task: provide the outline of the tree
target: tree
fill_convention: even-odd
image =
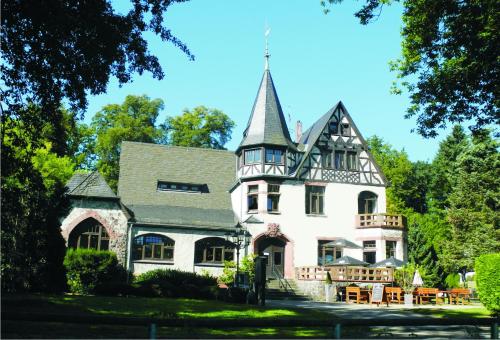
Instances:
[[[95,136],[95,152],[97,159],[97,168],[104,177],[112,189],[116,191],[118,182],[119,172],[119,162],[121,146],[121,141],[132,141],[152,143],[156,143],[163,140],[163,131],[155,126],[156,120],[160,111],[164,107],[162,99],[156,99],[152,100],[146,96],[135,96],[129,95],[121,105],[117,104],[113,104],[107,105],[92,118],[91,128]]]
[[[437,135],[436,129],[445,127],[447,122],[456,123],[471,121],[473,130],[492,124],[500,124],[499,104],[500,82],[500,68],[497,58],[500,53],[500,34],[498,28],[500,24],[500,5],[498,1],[484,0],[451,0],[447,1],[421,0],[407,0],[403,2],[402,54],[401,58],[391,63],[391,69],[397,72],[397,79],[406,79],[401,83],[409,92],[411,104],[407,110],[406,118],[417,116],[417,132],[426,137],[433,137]],[[391,4],[393,0],[366,0],[362,9],[355,14],[364,26],[379,16],[384,5]],[[328,0],[329,4],[342,2],[344,0]],[[396,87],[394,93],[402,93]],[[322,1],[323,6],[327,6],[326,1]]]
[[[421,204],[425,204],[425,194],[421,186],[425,186],[425,183],[420,183],[416,175],[416,169],[409,159],[406,152],[393,149],[392,146],[386,143],[380,138],[375,135],[367,139],[370,150],[378,164],[379,164],[389,183],[386,193],[387,197],[387,210],[391,213],[401,213],[408,209],[419,211],[426,210]]]
[[[231,138],[231,133],[235,123],[226,114],[219,110],[215,109],[210,109],[203,106],[199,106],[190,111],[186,109],[181,116],[173,117],[168,117],[163,127],[166,132],[168,143],[173,145],[221,149],[225,149],[224,146]]]
[[[449,197],[456,184],[457,163],[458,157],[466,151],[470,146],[469,140],[463,129],[460,125],[455,125],[452,132],[445,140],[440,143],[439,149],[432,163],[432,176],[429,188],[429,200],[431,205],[439,209],[444,209],[449,207]]]
[[[446,244],[442,256],[450,271],[459,271],[465,279],[465,272],[473,269],[474,261],[481,254],[500,252],[500,232],[498,222],[500,218],[499,208],[500,204],[500,194],[497,190],[500,186],[500,155],[498,151],[498,142],[492,139],[489,131],[480,130],[473,134],[471,147],[458,157],[457,163],[456,184],[449,198],[450,204],[448,216],[451,226],[450,240]]]

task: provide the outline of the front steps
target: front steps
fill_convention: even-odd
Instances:
[[[266,285],[266,299],[273,300],[291,300],[304,301],[309,300],[309,297],[301,293],[300,292],[294,280],[287,280],[289,284],[286,290],[280,286],[279,280],[275,279],[269,279]]]

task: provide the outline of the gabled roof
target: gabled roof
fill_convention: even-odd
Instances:
[[[118,198],[115,194],[98,171],[94,171],[89,173],[75,173],[71,178],[66,185],[68,189],[68,195],[73,196],[102,197],[101,198]]]
[[[363,137],[352,118],[342,102],[340,101],[322,116],[308,129],[302,134],[297,147],[304,150],[304,154],[300,163],[295,170],[295,174],[298,175],[303,165],[317,141],[326,127],[329,121],[336,111],[337,109],[341,108],[351,127],[363,145],[367,145],[366,141]],[[367,147],[366,150],[371,160],[381,177],[384,183],[388,182],[380,168],[368,149]]]
[[[133,142],[123,142],[121,150],[118,192],[123,203],[134,211],[137,217],[137,211],[130,207],[139,206],[157,206],[161,209],[166,206],[177,207],[186,207],[198,209],[227,210],[232,210],[230,195],[228,191],[235,180],[236,174],[235,154],[230,151],[188,147],[168,146],[154,144]],[[206,185],[204,192],[200,193],[195,193],[157,190],[159,181],[190,184]]]
[[[269,70],[265,70],[259,88],[247,126],[243,134],[243,138],[239,146],[237,151],[243,147],[248,146],[267,144],[287,147],[295,150],[296,148],[291,140],[284,115],[275,89],[271,75]]]
[[[204,209],[193,207],[184,207],[164,205],[130,205],[128,206],[134,213],[134,221],[139,224],[161,225],[166,226],[182,227],[208,229],[231,229],[236,225],[237,221],[232,210],[222,209]]]

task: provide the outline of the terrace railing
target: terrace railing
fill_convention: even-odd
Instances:
[[[355,216],[355,224],[356,228],[386,228],[403,229],[406,224],[406,219],[403,215],[381,214],[359,214]]]
[[[327,274],[325,273],[329,272],[333,282],[374,282],[389,283],[394,281],[394,268],[369,268],[358,266],[336,266],[330,267],[312,266],[296,267],[296,276],[298,280],[318,280],[320,281],[325,280]]]

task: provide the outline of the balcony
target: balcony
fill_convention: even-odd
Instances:
[[[377,228],[400,229],[404,229],[406,225],[406,218],[402,215],[380,214],[360,214],[355,216],[356,219],[355,224],[356,228]]]
[[[368,283],[379,282],[386,283],[394,281],[394,268],[369,268],[357,266],[336,266],[332,267],[310,266],[296,267],[296,279],[307,281],[324,281],[327,276],[327,272],[330,272],[331,279],[335,282],[370,282]]]

